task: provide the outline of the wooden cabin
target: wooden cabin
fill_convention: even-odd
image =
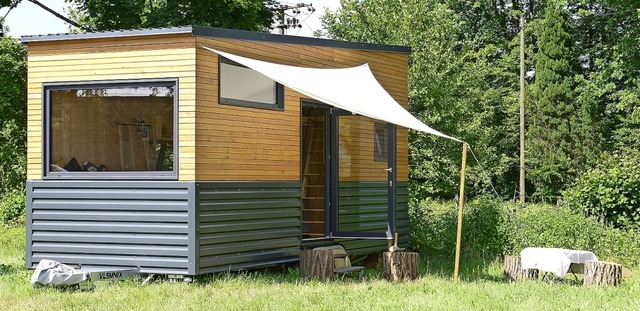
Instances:
[[[27,267],[35,267],[42,258],[73,265],[109,267],[138,267],[145,273],[192,275],[296,262],[302,249],[340,243],[353,255],[384,251],[388,239],[398,232],[401,246],[408,243],[407,187],[408,173],[408,129],[341,110],[310,98],[237,63],[201,47],[205,46],[252,59],[287,65],[318,68],[346,68],[368,63],[376,79],[399,104],[408,107],[408,48],[193,26],[174,28],[22,37],[28,48]]]

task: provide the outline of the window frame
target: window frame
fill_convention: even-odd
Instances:
[[[374,122],[374,134],[373,138],[374,142],[374,162],[387,162],[389,158],[389,132],[390,134],[388,123]],[[376,147],[377,143],[378,143],[377,138],[377,133],[379,129],[384,129],[384,134],[379,138],[383,139],[383,142],[386,142],[386,145],[381,146],[380,148]],[[385,154],[379,154],[376,149],[380,149]]]
[[[280,83],[274,80],[275,103],[271,104],[262,102],[250,101],[238,99],[222,97],[221,94],[221,82],[222,78],[221,71],[221,64],[223,63],[244,68],[250,68],[219,55],[218,56],[218,103],[224,105],[229,105],[271,110],[284,111],[284,86]]]
[[[42,173],[43,179],[100,180],[178,180],[178,174],[179,161],[178,152],[178,134],[179,78],[163,78],[161,79],[137,79],[115,80],[82,81],[70,82],[48,82],[42,83],[43,112],[42,119],[42,135],[43,139],[42,146]],[[95,88],[139,87],[142,86],[170,86],[174,87],[173,102],[173,171],[118,171],[96,172],[54,172],[50,170],[51,166],[51,137],[52,125],[51,119],[52,91],[65,90],[75,90]]]

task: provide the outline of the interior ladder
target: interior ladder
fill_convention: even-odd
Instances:
[[[324,126],[324,122],[308,118],[307,125],[305,159],[302,180],[302,197],[303,201],[302,206],[302,223],[310,228],[324,228],[325,223],[324,216],[324,190],[325,185],[324,174]],[[318,230],[308,230],[302,234],[311,237],[325,237],[324,229],[319,232],[312,232]]]

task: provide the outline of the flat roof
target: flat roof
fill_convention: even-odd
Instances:
[[[198,37],[223,38],[293,44],[364,50],[410,53],[411,49],[404,46],[354,42],[318,38],[282,35],[268,33],[210,27],[196,26],[185,26],[179,27],[113,31],[78,33],[49,34],[45,35],[29,35],[21,37],[22,43],[70,40],[110,38],[145,36],[171,34],[190,34]]]

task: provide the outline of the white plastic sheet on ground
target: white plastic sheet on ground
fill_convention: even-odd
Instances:
[[[56,261],[42,259],[39,263],[31,278],[31,286],[41,285],[64,286],[79,284],[87,279],[88,275],[82,271],[73,268]]]
[[[239,56],[202,46],[206,49],[254,70],[298,92],[329,105],[371,118],[384,121],[401,126],[461,142],[455,138],[444,134],[429,127],[412,115],[392,98],[377,81],[369,68],[368,64],[349,68],[323,69],[292,66],[272,63]]]

